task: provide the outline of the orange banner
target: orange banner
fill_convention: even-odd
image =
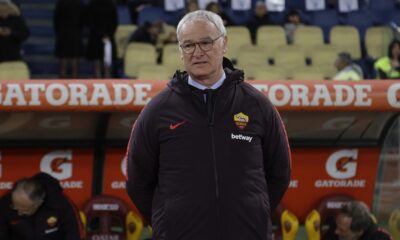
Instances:
[[[32,80],[30,81],[0,81],[0,110],[5,111],[139,111],[160,91],[166,87],[167,81],[112,80]],[[330,110],[353,111],[400,111],[400,83],[394,80],[390,81],[371,81],[365,80],[354,82],[332,81],[249,81],[253,86],[267,96],[278,109],[284,111],[326,111]]]
[[[2,149],[0,152],[0,197],[11,189],[15,181],[21,178],[30,177],[39,172],[46,172],[58,179],[66,194],[80,207],[90,198],[92,193],[93,155],[91,149]]]
[[[346,194],[364,202],[371,207],[374,193],[375,181],[377,176],[379,156],[379,148],[302,148],[300,149],[292,149],[292,178],[288,192],[286,193],[282,202],[284,206],[290,210],[303,221],[307,215],[312,209],[317,207],[318,203],[325,197],[332,194]]]

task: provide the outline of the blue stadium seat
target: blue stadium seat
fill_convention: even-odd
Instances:
[[[360,34],[361,41],[363,42],[365,34],[366,29],[371,26],[373,25],[373,21],[370,12],[362,10],[357,11],[353,12],[352,12],[348,14],[347,15],[345,24],[350,25],[351,25],[357,28]]]
[[[400,25],[400,9],[395,9],[397,10],[392,10],[391,17],[391,22],[393,22],[397,24],[398,25]]]
[[[158,7],[145,7],[139,12],[138,19],[138,23],[137,23],[139,26],[145,23],[146,22],[151,22],[157,20],[164,20],[165,22],[165,14],[163,9]]]
[[[270,18],[270,20],[276,24],[280,24],[281,25],[285,23],[286,17],[286,13],[284,12],[269,12]]]
[[[118,23],[122,25],[127,24],[131,24],[131,21],[128,7],[125,5],[120,5],[117,7],[118,19]]]
[[[229,17],[235,25],[246,25],[251,19],[253,15],[253,10],[241,11],[235,11],[229,8],[225,8],[224,11]]]
[[[395,6],[395,1],[393,0],[369,0],[369,9],[374,10],[382,10],[391,11]]]
[[[286,9],[290,10],[291,9],[301,10],[305,10],[305,1],[303,0],[298,0],[294,1],[286,1],[285,5]]]
[[[371,10],[370,13],[372,17],[373,23],[376,25],[385,25],[389,23],[390,23],[392,15],[387,13],[389,12],[385,10]]]
[[[325,10],[321,11],[315,11],[313,14],[311,25],[316,25],[322,28],[324,36],[324,41],[328,43],[329,39],[330,30],[332,27],[340,24],[339,18],[336,11],[334,10]]]

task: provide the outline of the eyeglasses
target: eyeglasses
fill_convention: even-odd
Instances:
[[[204,51],[209,51],[212,49],[214,42],[224,35],[222,34],[220,35],[214,39],[202,40],[204,41],[189,43],[185,43],[180,45],[181,49],[187,54],[191,54],[195,51],[196,47],[197,44],[201,50]]]

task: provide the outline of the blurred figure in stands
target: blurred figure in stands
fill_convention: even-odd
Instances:
[[[24,240],[39,239],[58,240],[62,239],[75,240],[80,240],[84,238],[82,225],[77,208],[63,192],[58,180],[45,173],[39,173],[31,178],[18,180],[11,191],[5,195],[0,200],[0,235],[2,240]]]
[[[399,79],[400,77],[400,41],[398,40],[393,40],[390,44],[388,48],[388,55],[379,59],[375,62],[374,67],[377,73],[377,78],[382,79]]]
[[[339,213],[336,217],[336,225],[334,228],[330,228],[326,234],[324,235],[322,239],[327,240],[391,240],[391,236],[383,229],[378,227],[374,222],[371,214],[367,206],[362,202],[358,201],[354,201],[347,204],[343,205]]]
[[[286,18],[286,22],[284,25],[286,35],[288,43],[291,44],[293,43],[294,31],[295,33],[296,28],[303,25],[299,12],[296,10],[290,10],[287,15]]]
[[[256,41],[256,37],[257,31],[260,26],[267,25],[273,25],[274,23],[270,18],[269,16],[267,7],[264,1],[257,1],[255,7],[254,11],[254,15],[247,25],[249,29],[251,36],[252,41],[255,45]]]
[[[186,0],[185,10],[185,14],[198,10],[199,10],[199,6],[197,0],[188,0],[187,2]]]
[[[334,76],[333,80],[359,80],[363,79],[363,72],[361,68],[357,64],[353,63],[353,61],[350,54],[346,52],[341,52],[343,53],[339,53],[337,58],[335,62],[335,66],[338,71],[338,73]]]
[[[12,3],[8,0],[0,0],[0,62],[9,61],[16,61],[22,59],[21,54],[21,44],[27,39],[29,35],[29,31],[27,27],[26,23],[19,10],[17,6]]]
[[[215,13],[221,17],[223,21],[224,25],[224,26],[228,26],[233,25],[233,23],[229,16],[224,12],[221,6],[218,2],[209,2],[206,6],[206,10]]]
[[[137,25],[138,23],[138,17],[141,10],[147,7],[156,7],[163,8],[164,1],[162,0],[128,0],[128,7],[131,20],[131,23]]]
[[[88,60],[94,61],[95,78],[108,78],[112,77],[113,64],[116,57],[114,35],[118,25],[117,8],[114,0],[91,0],[88,5],[86,13],[86,20],[89,30],[89,38],[86,52],[86,56]]]
[[[58,0],[55,7],[55,11],[53,17],[53,24],[55,35],[55,55],[60,61],[60,67],[59,78],[68,78],[68,69],[70,66],[71,72],[70,78],[78,78],[78,69],[79,59],[82,55],[83,49],[82,36],[81,32],[82,28],[82,14],[83,6],[81,0]]]
[[[142,25],[136,29],[130,37],[128,42],[136,42],[149,43],[155,45],[157,41],[158,37],[163,31],[163,21],[159,20],[155,20],[157,21],[150,22],[146,22]]]

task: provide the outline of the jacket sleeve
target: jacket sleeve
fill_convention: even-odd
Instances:
[[[9,229],[9,225],[6,214],[6,208],[10,207],[9,206],[9,202],[5,200],[5,197],[4,197],[0,199],[0,235],[2,240],[9,240],[11,239]]]
[[[62,226],[63,232],[63,239],[68,240],[80,240],[84,239],[84,234],[83,225],[80,218],[79,212],[77,208],[71,200],[66,196],[65,197],[65,203],[64,205],[62,214],[63,218]]]
[[[266,119],[266,129],[263,141],[264,167],[270,202],[270,209],[272,213],[280,202],[290,183],[291,165],[290,149],[286,132],[280,116],[276,109],[269,100],[267,100],[263,105],[263,112]]]
[[[127,178],[126,189],[132,201],[140,212],[146,223],[151,223],[151,214],[152,202],[155,188],[157,183],[158,163],[159,147],[156,127],[152,123],[152,121],[158,118],[151,115],[153,111],[151,109],[148,104],[138,118],[133,127],[127,150],[128,165],[127,168]]]

